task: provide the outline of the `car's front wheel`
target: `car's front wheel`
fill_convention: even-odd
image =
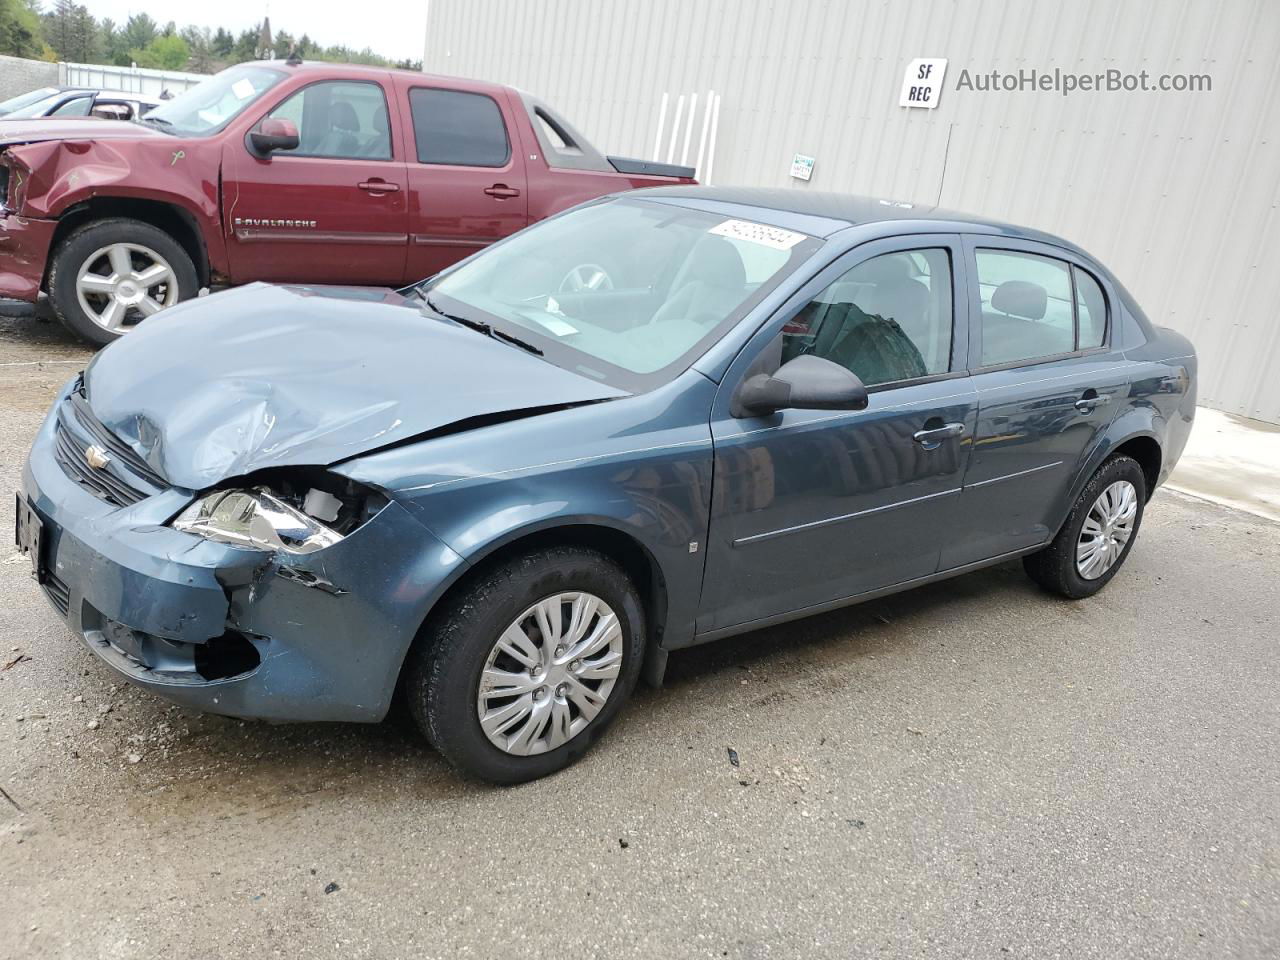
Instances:
[[[89,223],[71,231],[53,253],[48,284],[49,299],[56,315],[70,331],[98,346],[109,344],[160,310],[197,295],[198,275],[189,255],[174,238],[151,224],[125,218],[110,218]]]
[[[527,554],[498,565],[464,587],[428,625],[408,664],[406,691],[413,715],[423,733],[452,764],[479,779],[506,784],[528,781],[559,770],[580,758],[614,718],[630,695],[640,672],[645,630],[641,600],[627,575],[608,557],[589,549],[558,547]]]
[[[1046,589],[1072,599],[1084,598],[1098,592],[1116,575],[1132,548],[1142,520],[1147,494],[1145,475],[1140,465],[1130,457],[1118,455],[1106,461],[1084,487],[1056,538],[1043,550],[1023,558],[1024,567],[1029,576]]]

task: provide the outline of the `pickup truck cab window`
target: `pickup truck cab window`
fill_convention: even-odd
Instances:
[[[299,147],[288,152],[288,156],[389,160],[392,156],[389,119],[385,94],[379,84],[361,81],[325,81],[312,84],[295,93],[269,114],[271,118],[290,119],[300,132]]]
[[[500,167],[506,165],[510,156],[510,145],[506,127],[496,101],[486,95],[462,91],[417,87],[408,91],[418,160],[422,164]]]
[[[279,70],[256,66],[241,65],[225,70],[149,112],[145,120],[167,132],[184,137],[204,137],[218,132],[285,77]]]
[[[949,372],[952,343],[952,308],[953,292],[948,251],[940,248],[887,253],[862,262],[835,281],[810,302],[783,329],[783,362],[808,353],[839,364],[857,375],[867,387],[917,379]]]

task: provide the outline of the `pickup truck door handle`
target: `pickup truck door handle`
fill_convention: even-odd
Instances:
[[[1110,397],[1106,395],[1100,395],[1091,389],[1082,397],[1074,403],[1075,408],[1085,414],[1092,412],[1096,407],[1107,405],[1110,401]]]
[[[965,432],[965,425],[960,422],[952,422],[939,427],[920,430],[913,434],[913,439],[928,449],[932,449],[939,445],[943,440],[963,436]]]
[[[377,178],[357,183],[359,189],[375,194],[389,193],[399,191],[400,187],[398,184]]]
[[[506,199],[520,196],[520,189],[512,188],[502,183],[497,183],[489,187],[485,188],[483,192],[487,195],[499,199]]]

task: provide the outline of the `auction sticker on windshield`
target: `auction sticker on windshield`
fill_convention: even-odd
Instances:
[[[710,234],[757,244],[780,250],[788,250],[806,238],[804,234],[756,223],[734,219],[729,219],[708,230]]]

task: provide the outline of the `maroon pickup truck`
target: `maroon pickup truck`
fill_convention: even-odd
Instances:
[[[509,87],[418,73],[294,61],[245,63],[222,72],[134,122],[47,119],[6,123],[0,131],[0,297],[33,301],[45,290],[56,314],[71,330],[93,343],[107,344],[148,316],[207,287],[263,280],[393,286],[416,281],[529,224],[587,199],[636,187],[694,182],[691,168],[600,155],[571,125],[540,100]],[[565,277],[566,288],[593,281],[587,268]]]

